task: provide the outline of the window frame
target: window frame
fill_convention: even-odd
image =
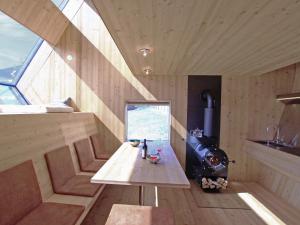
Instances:
[[[127,101],[126,100],[124,110],[125,108],[125,114],[124,112],[125,119],[124,117],[125,125],[124,140],[126,141],[130,140],[128,138],[128,113],[127,106],[130,105],[165,105],[169,106],[168,127],[169,127],[168,138],[168,143],[171,143],[171,133],[172,125],[171,121],[172,115],[171,109],[172,111],[171,103],[172,102],[168,100],[164,101],[143,101],[139,100],[141,101]],[[158,140],[152,140],[155,141],[160,141]]]
[[[21,91],[19,90],[18,85],[18,84],[22,78],[22,77],[36,54],[40,48],[44,41],[44,39],[43,39],[37,35],[39,37],[36,43],[31,50],[25,60],[17,74],[17,79],[12,83],[10,83],[0,82],[0,85],[11,87],[15,88],[19,95],[24,101],[27,105],[30,105],[31,104]],[[69,1],[70,0],[62,0],[61,4],[58,6],[57,6],[60,11],[61,11],[65,8]],[[11,18],[10,16],[3,12],[5,15]],[[15,20],[18,23],[20,23],[13,18],[11,19]],[[24,27],[27,29],[30,29],[26,27]],[[23,26],[25,25],[20,24]]]

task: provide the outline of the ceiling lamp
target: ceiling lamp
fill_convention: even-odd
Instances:
[[[145,57],[152,52],[151,51],[149,48],[141,48],[143,49],[139,49],[139,52]]]
[[[150,68],[144,68],[143,70],[147,76],[148,75],[152,72],[152,69]]]

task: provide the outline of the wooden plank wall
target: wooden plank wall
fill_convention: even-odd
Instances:
[[[290,176],[285,175],[277,171],[275,171],[271,168],[263,164],[259,164],[258,182],[266,188],[271,191],[276,195],[295,207],[300,210],[300,203],[299,199],[300,193],[300,182]],[[293,136],[300,132],[299,121],[299,105],[289,105],[284,107],[283,113],[280,119],[279,123],[282,131],[282,135],[288,140]],[[300,92],[300,63],[299,63],[290,67],[289,73],[294,75],[292,82],[289,86],[290,90],[281,93]]]
[[[19,87],[28,98],[31,103],[37,104],[50,102],[54,100],[72,97],[79,110],[85,112],[93,112],[97,116],[100,131],[104,135],[106,143],[108,147],[107,151],[114,152],[124,139],[125,113],[125,105],[126,101],[170,101],[171,105],[172,121],[171,142],[183,167],[185,162],[185,143],[183,139],[186,135],[185,125],[186,127],[187,76],[134,76],[131,72],[105,26],[94,7],[91,1],[85,1],[71,22],[54,50],[38,72],[34,74],[26,74],[22,79]],[[69,61],[65,58],[69,55],[73,56],[73,60]]]
[[[21,80],[20,88],[32,103],[46,103],[58,99],[72,97],[78,108],[82,111],[95,113],[98,121],[98,128],[104,136],[109,151],[113,152],[124,139],[124,116],[125,103],[130,100],[141,101],[167,100],[171,102],[172,109],[172,125],[171,142],[182,165],[185,163],[185,144],[182,138],[186,137],[187,77],[182,75],[166,76],[134,76],[131,72],[91,1],[89,0],[84,2],[80,9],[73,19],[50,56],[36,73],[28,74]],[[246,76],[224,76],[222,83],[221,135],[221,147],[238,163],[230,166],[230,179],[235,180],[251,180],[256,179],[255,169],[256,165],[242,150],[243,141],[247,138],[264,138],[265,126],[271,123],[278,124],[284,107],[274,100],[276,94],[285,93],[290,89],[294,79],[294,65],[288,67],[262,75]],[[73,58],[70,62],[66,58],[70,54]]]
[[[0,171],[7,169],[24,161],[32,159],[34,164],[40,186],[43,199],[48,199],[53,193],[52,187],[44,156],[45,153],[68,144],[71,150],[76,171],[79,172],[79,168],[76,156],[75,155],[73,143],[76,141],[87,137],[98,132],[95,116],[91,113],[52,113],[50,114],[32,114],[0,115]]]
[[[261,75],[247,76],[223,76],[222,89],[221,131],[221,146],[225,151],[229,153],[229,157],[236,160],[236,164],[230,166],[230,177],[240,180],[252,180],[256,178],[256,162],[250,159],[242,149],[243,145],[245,139],[258,139],[262,140],[266,139],[266,127],[272,125],[278,125],[284,111],[285,105],[276,100],[276,95],[289,92],[292,90],[296,74],[296,64]]]

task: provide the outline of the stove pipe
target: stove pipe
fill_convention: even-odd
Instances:
[[[202,101],[203,99],[206,103],[207,101],[207,106],[204,111],[204,135],[207,137],[212,137],[213,135],[213,112],[214,114],[213,103],[214,99],[213,98],[208,90],[206,90],[202,92]]]

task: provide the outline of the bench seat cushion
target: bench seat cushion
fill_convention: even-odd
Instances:
[[[84,168],[83,167],[82,171],[89,172],[93,172],[95,173],[105,164],[106,160],[95,160]]]
[[[92,197],[95,196],[95,195],[101,186],[101,184],[94,184],[90,182],[91,176],[83,175],[76,175],[68,180],[65,184],[61,186],[56,189],[56,193],[61,194],[73,195],[84,196]]]
[[[80,170],[86,172],[97,172],[105,162],[106,161],[100,160],[96,160],[91,146],[88,138],[85,138],[74,143],[75,151],[76,149],[77,156],[79,160]]]
[[[58,193],[57,192],[57,190],[68,181],[68,180],[76,175],[73,163],[71,154],[68,146],[63,146],[63,147],[56,149],[45,154],[45,156],[52,183],[54,192]]]
[[[95,156],[97,159],[101,159],[106,160],[110,158],[111,154],[107,152],[105,148],[104,141],[103,137],[99,134],[95,134],[90,137],[91,139],[92,145],[94,150]]]
[[[39,186],[37,180],[32,161],[30,160],[13,167],[4,171],[0,172],[0,225],[10,225],[14,224],[42,203],[42,198],[40,192]]]
[[[134,225],[175,225],[173,215],[171,209],[158,207],[144,206],[128,205],[114,204],[109,215],[109,216],[105,225]]]
[[[43,203],[19,221],[16,225],[68,225],[74,225],[84,210],[84,206],[64,204],[54,203]]]

